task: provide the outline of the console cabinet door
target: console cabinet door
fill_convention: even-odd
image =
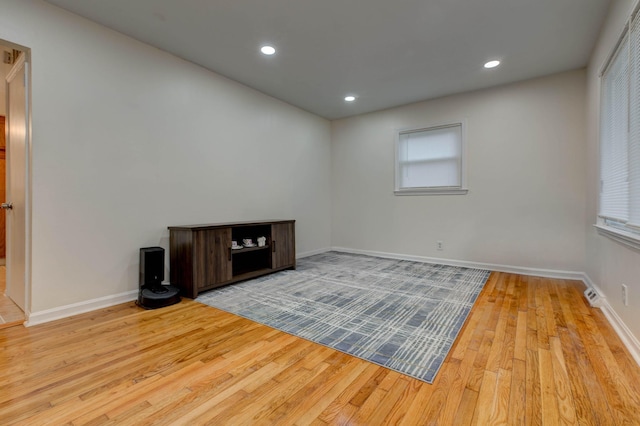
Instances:
[[[231,228],[222,228],[220,229],[215,229],[196,231],[194,237],[194,280],[198,288],[202,288],[226,282],[232,279],[232,264],[230,256],[231,242]]]
[[[271,240],[272,248],[272,268],[275,269],[290,266],[295,266],[295,233],[294,222],[288,223],[272,224],[272,231]]]

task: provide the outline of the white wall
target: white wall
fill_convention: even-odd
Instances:
[[[620,244],[606,237],[599,235],[592,226],[596,221],[599,191],[599,144],[598,135],[600,87],[599,82],[599,73],[616,44],[635,2],[631,0],[618,0],[613,2],[607,19],[604,25],[590,61],[587,76],[587,171],[587,225],[586,229],[587,241],[587,254],[586,271],[591,280],[603,291],[610,306],[633,334],[636,340],[640,339],[640,252]],[[621,294],[621,286],[624,282],[629,288],[628,294],[629,306],[623,306]]]
[[[332,246],[373,251],[524,267],[572,271],[584,271],[585,186],[584,131],[585,72],[578,70],[510,85],[438,99],[332,122]],[[467,125],[468,181],[468,195],[394,196],[394,129],[440,124],[465,118]],[[436,251],[436,240],[443,241],[444,251]]]
[[[33,176],[32,313],[137,289],[139,247],[161,245],[168,250],[169,236],[166,226],[224,221],[290,218],[297,220],[297,248],[298,254],[330,247],[330,126],[329,122],[122,35],[37,0],[1,1],[0,38],[32,48]]]
[[[36,312],[137,289],[138,247],[158,245],[168,248],[168,225],[237,220],[297,218],[297,247],[299,254],[334,246],[356,249],[535,268],[588,272],[635,335],[640,336],[640,255],[596,234],[591,225],[595,220],[597,201],[597,72],[616,39],[632,1],[616,1],[587,72],[575,71],[496,88],[424,102],[331,123],[38,0],[0,0],[0,38],[32,48],[33,70],[33,226],[32,311]],[[463,118],[468,124],[468,196],[393,196],[393,130]],[[618,298],[620,282],[630,285],[630,307],[622,306]],[[444,241],[444,251],[435,251],[435,240]]]

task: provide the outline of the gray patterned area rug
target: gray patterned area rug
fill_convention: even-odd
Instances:
[[[490,271],[334,252],[328,252],[298,260],[296,271],[285,271],[203,293],[197,301],[335,349],[427,382],[431,383],[443,362],[489,275]]]

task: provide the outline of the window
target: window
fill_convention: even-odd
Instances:
[[[635,18],[629,25],[604,71],[601,80],[600,143],[600,200],[597,227],[602,233],[631,246],[640,248],[640,28]]]
[[[416,129],[399,132],[396,147],[396,168],[395,191],[396,195],[445,194],[463,194],[467,192],[465,187],[463,129],[462,122],[421,129]]]

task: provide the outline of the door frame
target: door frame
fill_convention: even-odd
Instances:
[[[9,125],[5,127],[5,138],[7,142],[6,152],[7,156],[5,185],[8,193],[9,181],[9,169],[17,167],[24,168],[25,184],[24,205],[25,223],[25,236],[24,291],[24,307],[25,323],[27,325],[31,311],[31,273],[32,247],[31,243],[32,219],[32,146],[32,109],[31,84],[32,80],[31,61],[31,49],[0,38],[0,44],[23,52],[23,53],[5,78],[5,87],[6,121],[9,122],[9,79],[14,77],[22,61],[25,65],[25,101],[26,105],[25,148],[25,164],[13,164],[9,162],[11,157],[9,153],[11,143],[9,137]],[[10,263],[6,262],[7,279],[10,275]],[[7,237],[6,249],[8,254],[10,248],[10,241]]]

